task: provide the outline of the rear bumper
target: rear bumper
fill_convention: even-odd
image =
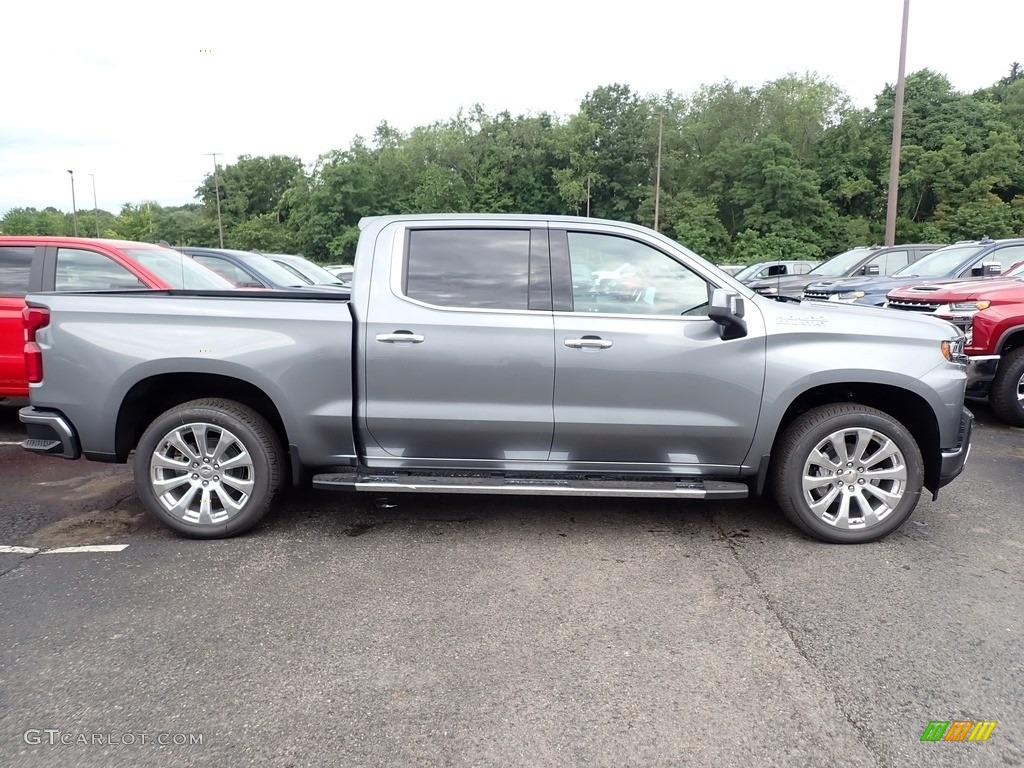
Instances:
[[[941,460],[939,480],[936,490],[947,485],[959,476],[964,469],[970,452],[971,438],[974,420],[974,415],[965,407],[961,413],[960,428],[958,434],[957,443],[954,447],[941,452]]]
[[[19,410],[19,419],[26,425],[28,438],[22,442],[22,448],[30,452],[61,457],[68,459],[78,459],[82,454],[77,434],[69,420],[62,414],[56,411],[42,410],[29,406]]]

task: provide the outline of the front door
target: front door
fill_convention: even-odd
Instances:
[[[740,466],[750,446],[759,413],[765,372],[765,338],[763,324],[754,302],[747,302],[748,336],[724,342],[719,336],[719,327],[707,317],[709,290],[715,286],[684,263],[684,254],[670,255],[657,240],[586,231],[551,230],[553,273],[559,274],[556,260],[566,253],[576,274],[584,269],[595,276],[592,284],[573,280],[571,311],[559,311],[556,280],[555,343],[555,430],[550,459],[581,468],[708,473]]]

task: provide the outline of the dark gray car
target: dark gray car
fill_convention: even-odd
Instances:
[[[333,286],[315,286],[305,278],[264,255],[248,251],[190,247],[180,247],[176,249],[187,255],[203,266],[224,277],[240,287],[286,290],[302,289],[318,291],[329,290],[346,290],[341,285]]]
[[[756,292],[767,297],[801,300],[804,289],[809,285],[824,280],[850,276],[889,275],[944,246],[940,244],[908,244],[889,247],[875,246],[858,247],[837,255],[803,275],[787,275],[746,283]]]

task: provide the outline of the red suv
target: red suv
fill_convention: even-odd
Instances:
[[[0,236],[0,397],[26,397],[29,391],[24,351],[25,339],[23,316],[26,294],[43,291],[77,291],[123,289],[163,289],[182,288],[216,290],[232,289],[231,283],[174,250],[152,244],[117,240],[42,236]]]

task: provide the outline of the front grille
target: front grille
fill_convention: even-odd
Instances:
[[[831,294],[824,291],[813,291],[805,289],[802,295],[802,299],[810,301],[828,301]]]
[[[886,306],[890,308],[917,312],[932,313],[942,305],[938,302],[932,302],[928,301],[899,299],[889,301]]]

